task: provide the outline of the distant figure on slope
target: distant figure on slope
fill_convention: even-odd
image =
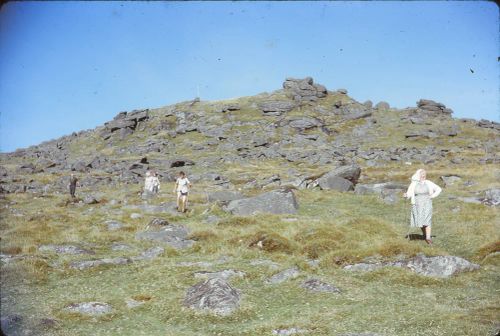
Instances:
[[[433,207],[432,206],[432,199],[438,196],[442,190],[439,186],[426,179],[426,171],[423,169],[418,169],[415,174],[411,178],[411,182],[406,193],[405,192],[404,197],[411,199],[412,206],[410,223],[411,227],[420,227],[425,237],[425,241],[429,244],[432,244],[431,236],[432,216]]]
[[[160,182],[155,171],[151,171],[147,170],[146,173],[144,188],[144,191],[148,193],[154,194],[158,193],[158,192],[160,188]]]
[[[176,181],[174,189],[174,193],[177,193],[177,210],[181,212],[185,212],[187,209],[188,198],[188,194],[189,190],[192,186],[185,173],[181,171],[179,174],[179,176]]]
[[[76,198],[75,197],[76,188],[78,183],[78,179],[73,173],[70,175],[70,179],[68,185],[70,193],[70,195],[72,198]]]
[[[156,172],[157,171],[153,171],[151,174],[151,179],[152,191],[155,195],[156,194],[159,192],[160,188],[160,182]]]

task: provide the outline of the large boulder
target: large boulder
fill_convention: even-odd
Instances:
[[[184,301],[184,305],[195,310],[206,311],[223,316],[230,315],[233,311],[239,307],[240,297],[239,291],[231,286],[227,281],[218,277],[214,277],[198,283],[188,289]]]
[[[315,101],[319,98],[323,98],[327,96],[328,92],[326,88],[322,85],[314,83],[312,77],[307,77],[303,79],[287,78],[286,79],[283,84],[283,87],[288,95],[292,97],[295,101],[299,102],[306,101]]]
[[[448,108],[443,104],[432,100],[424,99],[420,99],[417,103],[417,113],[430,115],[435,116],[450,116],[453,112],[452,110]]]
[[[318,178],[318,183],[319,187],[323,190],[349,191],[354,189],[354,187],[353,183],[348,180],[341,177],[335,176],[326,176],[319,179]]]
[[[357,184],[359,178],[361,173],[361,168],[356,165],[348,165],[344,166],[341,166],[325,174],[317,179],[317,183],[321,189],[331,189],[335,190],[344,191],[353,190],[355,184]]]
[[[233,214],[245,216],[252,215],[258,213],[287,214],[292,214],[297,212],[298,206],[295,196],[291,190],[287,189],[280,189],[258,195],[254,197],[231,201],[225,209]]]

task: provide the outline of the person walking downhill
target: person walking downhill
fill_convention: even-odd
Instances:
[[[187,208],[188,198],[188,192],[192,185],[191,184],[185,173],[182,170],[179,174],[179,176],[176,181],[174,188],[174,193],[177,193],[177,210],[181,212],[186,212]]]
[[[438,196],[442,190],[438,185],[426,179],[426,171],[423,169],[418,169],[415,174],[411,178],[411,182],[404,196],[405,197],[410,199],[412,206],[410,224],[411,227],[420,227],[427,243],[432,244],[431,236],[432,216],[433,208],[432,203],[432,199]]]
[[[73,173],[70,175],[70,179],[68,185],[70,193],[70,196],[74,199],[75,197],[76,187],[78,183],[78,179]]]

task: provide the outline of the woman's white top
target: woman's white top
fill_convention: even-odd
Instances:
[[[416,187],[418,183],[423,183],[427,186],[429,191],[429,195],[431,199],[436,197],[440,194],[442,190],[439,186],[432,182],[428,180],[425,180],[421,182],[419,181],[412,181],[408,188],[407,192],[406,193],[406,197],[411,199],[411,204],[415,204],[415,187]]]
[[[185,178],[178,178],[176,182],[177,184],[177,190],[178,192],[187,193],[188,191],[188,186],[190,183],[190,182],[187,177],[183,177]]]

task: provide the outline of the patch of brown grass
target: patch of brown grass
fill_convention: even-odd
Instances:
[[[22,247],[16,246],[9,246],[5,247],[5,246],[1,248],[0,251],[5,254],[14,255],[20,254],[23,250]]]
[[[255,218],[251,217],[247,217],[233,216],[235,217],[230,217],[222,220],[216,225],[225,226],[245,226],[254,225],[258,223],[258,222]]]
[[[301,252],[305,254],[310,258],[318,258],[323,255],[339,248],[342,244],[342,242],[345,238],[345,234],[337,227],[327,227],[329,228],[309,229],[305,232],[301,232],[293,238],[302,245]]]
[[[484,245],[479,248],[477,254],[479,258],[483,259],[488,255],[492,253],[499,252],[500,250],[500,240],[498,240]]]
[[[247,246],[251,248],[257,248],[263,250],[267,252],[283,252],[288,253],[293,251],[294,247],[292,243],[286,238],[274,232],[259,231],[259,232],[246,236],[232,239],[231,242],[243,242]]]
[[[188,238],[197,241],[214,241],[218,239],[218,237],[216,233],[210,230],[202,230],[198,231],[195,231],[190,234]]]
[[[146,302],[144,301],[149,301],[153,298],[149,295],[143,294],[139,294],[131,297],[133,300],[137,301],[141,301]]]

